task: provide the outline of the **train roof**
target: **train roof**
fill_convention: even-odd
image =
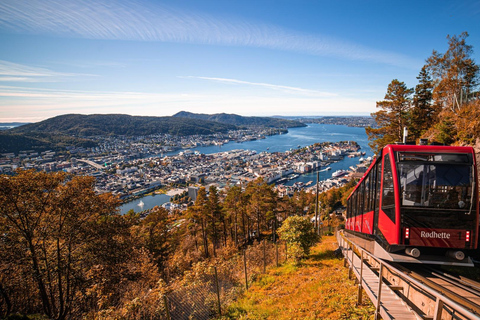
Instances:
[[[401,151],[424,152],[436,152],[457,153],[473,153],[474,151],[473,147],[467,146],[454,146],[432,145],[400,145],[389,144],[391,145],[386,145],[383,149],[384,152],[388,150],[397,151]]]
[[[348,197],[349,199],[360,185],[360,184],[365,178],[372,169],[375,164],[382,159],[382,155],[386,152],[394,151],[404,151],[434,153],[469,153],[474,154],[474,149],[470,146],[455,146],[433,145],[415,145],[393,144],[389,144],[384,147],[380,152],[380,154],[376,156],[363,176],[359,181]],[[473,160],[475,161],[475,157]]]

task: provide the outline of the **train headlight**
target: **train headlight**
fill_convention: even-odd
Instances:
[[[466,242],[469,242],[470,240],[470,231],[466,231]]]
[[[409,239],[410,233],[410,232],[409,228],[405,228],[405,239]]]

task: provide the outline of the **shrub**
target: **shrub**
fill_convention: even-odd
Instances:
[[[297,262],[309,254],[311,248],[318,240],[318,236],[315,232],[313,224],[305,217],[295,216],[291,216],[286,219],[278,230],[281,239],[287,242],[288,246],[288,256],[292,258]]]

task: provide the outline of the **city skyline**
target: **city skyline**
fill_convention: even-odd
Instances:
[[[447,35],[458,35],[464,31],[469,33],[468,44],[473,45],[474,59],[478,64],[480,36],[480,3],[476,1],[449,2],[445,1],[404,2],[392,4],[382,1],[357,2],[353,1],[332,2],[308,0],[248,1],[237,2],[212,0],[198,1],[187,0],[141,1],[32,0],[26,1],[3,0],[0,5],[0,122],[36,122],[58,115],[72,113],[116,113],[147,116],[169,116],[181,111],[200,113],[232,113],[249,116],[367,115],[376,111],[375,102],[383,99],[388,85],[395,78],[413,88],[417,83],[416,76],[433,50],[445,52],[447,48]]]

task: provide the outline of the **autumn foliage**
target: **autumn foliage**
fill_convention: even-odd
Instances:
[[[465,42],[469,34],[465,32],[458,36],[448,36],[448,49],[444,54],[434,50],[422,68],[417,78],[419,82],[415,89],[408,88],[406,84],[396,79],[389,84],[383,101],[377,101],[377,106],[380,110],[372,114],[377,123],[377,127],[370,127],[366,129],[372,149],[377,152],[387,144],[403,141],[403,129],[407,128],[409,133],[408,142],[418,142],[419,138],[426,139],[431,143],[467,145],[474,145],[480,137],[478,117],[480,111],[478,86],[480,69],[473,59],[473,47]]]
[[[93,177],[72,177],[62,172],[52,173],[29,171],[18,171],[15,176],[0,176],[0,310],[4,316],[13,312],[28,314],[43,314],[47,317],[54,319],[77,318],[110,306],[118,304],[127,294],[133,294],[139,288],[155,286],[159,273],[149,251],[139,246],[132,232],[133,221],[118,215],[117,207],[119,203],[117,199],[108,194],[98,196],[94,191]]]
[[[272,242],[277,240],[277,229],[289,215],[312,213],[313,195],[298,193],[291,197],[279,197],[272,187],[259,179],[243,187],[234,186],[221,193],[214,187],[200,189],[195,204],[185,212],[168,212],[162,208],[155,208],[146,218],[131,212],[125,215],[119,215],[119,200],[110,194],[96,194],[94,190],[94,177],[72,176],[63,172],[49,173],[20,169],[16,175],[0,175],[0,318],[17,313],[28,315],[37,314],[49,319],[97,319],[106,318],[129,319],[157,319],[164,316],[164,295],[168,292],[171,296],[190,286],[206,287],[205,283],[194,280],[212,276],[212,266],[216,265],[226,279],[241,279],[243,260],[241,253],[248,248],[250,266],[262,264],[259,256],[265,256],[265,248],[269,248],[270,262],[274,251]]]

